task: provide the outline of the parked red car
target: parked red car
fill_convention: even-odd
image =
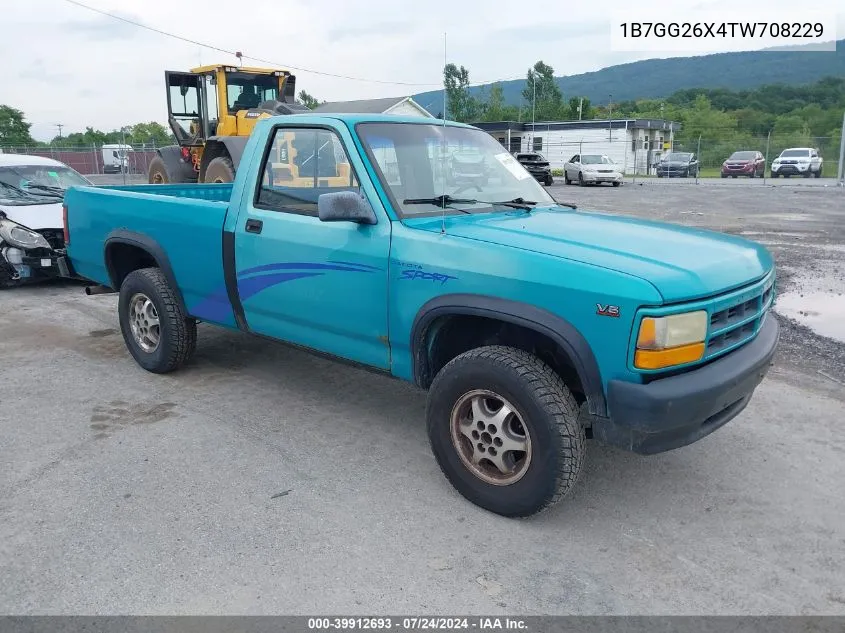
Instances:
[[[753,177],[764,176],[766,163],[765,158],[761,152],[757,151],[736,151],[722,164],[721,173],[722,178],[742,176]]]

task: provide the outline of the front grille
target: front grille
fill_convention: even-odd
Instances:
[[[774,292],[773,276],[763,283],[758,283],[749,290],[731,294],[714,300],[714,310],[711,314],[705,356],[706,360],[736,347],[753,338],[761,326],[767,311],[771,305]]]

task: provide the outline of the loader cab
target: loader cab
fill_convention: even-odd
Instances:
[[[187,147],[201,147],[210,138],[216,136],[248,136],[258,119],[275,114],[284,114],[305,109],[294,102],[295,88],[295,76],[286,71],[269,69],[235,67],[220,65],[195,68],[188,72],[166,71],[168,106],[168,120],[180,146]]]

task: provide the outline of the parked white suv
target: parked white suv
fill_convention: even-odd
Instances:
[[[805,177],[815,176],[817,178],[822,176],[823,160],[816,149],[810,148],[791,148],[785,150],[772,162],[771,169],[771,174],[772,178],[776,178],[781,175],[788,177],[791,175],[801,175]]]

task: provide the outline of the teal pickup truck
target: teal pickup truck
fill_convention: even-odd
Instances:
[[[199,321],[261,335],[383,372],[428,390],[427,427],[432,451],[449,482],[472,503],[505,516],[528,516],[549,506],[572,489],[584,464],[587,438],[647,455],[691,444],[740,414],[770,367],[780,331],[770,311],[775,291],[774,260],[762,246],[736,237],[576,209],[559,203],[490,135],[466,125],[392,116],[350,115],[291,115],[259,121],[248,142],[233,183],[72,188],[65,196],[65,237],[71,272],[94,282],[88,292],[119,292],[119,322],[128,351],[145,370],[162,373],[178,369],[194,352]],[[455,154],[476,156],[470,169]]]

